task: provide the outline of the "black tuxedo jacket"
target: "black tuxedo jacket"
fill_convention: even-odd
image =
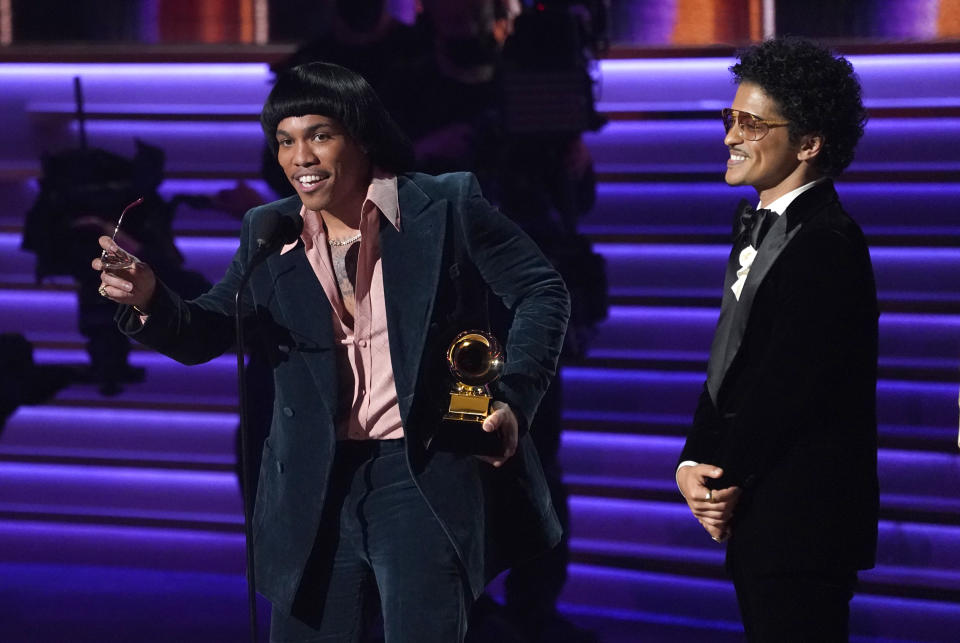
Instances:
[[[460,173],[435,177],[419,174],[398,177],[401,231],[381,217],[380,242],[390,350],[411,475],[446,531],[462,561],[476,595],[491,577],[514,562],[538,553],[559,541],[560,529],[533,445],[524,433],[554,372],[569,313],[569,300],[562,280],[527,236],[482,198],[474,176]],[[245,317],[273,363],[275,394],[272,428],[264,449],[253,519],[257,589],[280,608],[289,610],[298,593],[318,528],[335,447],[335,416],[338,382],[330,304],[307,259],[301,242],[296,249],[270,258],[254,271],[246,298]],[[494,397],[510,404],[519,419],[522,435],[517,454],[498,470],[472,456],[430,448],[449,398],[444,352],[454,333],[482,325],[488,288],[515,314],[505,345],[506,361],[501,379],[494,386]],[[252,237],[255,221],[271,208],[288,217],[299,217],[301,203],[296,196],[250,210],[243,220],[240,246],[224,278],[200,298],[188,302],[160,286],[146,324],[141,327],[130,310],[120,312],[120,326],[136,339],[186,364],[204,362],[229,350],[234,343],[234,293],[256,246]]]
[[[876,401],[878,308],[872,267],[863,233],[842,209],[831,181],[826,181],[800,195],[777,220],[763,241],[737,302],[728,288],[734,280],[729,269],[720,318],[711,354],[710,376],[702,394],[680,459],[721,466],[725,473],[719,487],[737,485],[745,490],[735,510],[726,562],[757,573],[799,570],[852,570],[873,567],[876,549],[878,505]],[[730,261],[736,261],[741,246],[734,246]]]

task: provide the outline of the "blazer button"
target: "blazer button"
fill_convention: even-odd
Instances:
[[[284,469],[282,462],[278,461],[276,463],[277,472],[281,474],[283,473]]]
[[[283,410],[283,414],[288,417],[293,417],[294,413],[293,409],[289,407],[284,407]]]

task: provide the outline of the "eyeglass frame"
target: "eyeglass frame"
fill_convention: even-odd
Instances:
[[[758,141],[764,138],[769,132],[770,128],[789,125],[789,121],[779,121],[764,119],[746,111],[729,108],[723,108],[721,111],[721,119],[724,125],[727,134],[735,123],[738,126],[740,134],[745,140]],[[750,117],[756,122],[763,125],[765,128],[761,134],[755,138],[748,137],[741,122],[740,115],[745,115]],[[732,118],[729,128],[727,125],[728,114]]]

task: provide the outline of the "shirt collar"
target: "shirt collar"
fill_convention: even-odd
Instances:
[[[821,177],[789,192],[773,201],[770,205],[766,206],[758,203],[757,209],[764,208],[774,212],[780,216],[796,198],[816,185],[826,180],[827,177]]]
[[[364,211],[368,202],[373,204],[390,223],[400,232],[401,226],[397,176],[393,174],[384,172],[375,167],[371,182],[368,188],[367,196],[363,206]]]
[[[374,167],[373,175],[367,191],[367,195],[362,206],[361,227],[365,227],[363,220],[368,218],[364,216],[368,211],[368,207],[373,206],[378,211],[399,231],[401,226],[397,176]],[[311,247],[316,236],[326,236],[321,217],[301,205],[300,214],[304,222],[301,238],[307,247]],[[282,247],[280,254],[284,254],[297,246],[299,242],[295,241]]]

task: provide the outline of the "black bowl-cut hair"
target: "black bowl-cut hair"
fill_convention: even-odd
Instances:
[[[789,121],[788,129],[791,140],[797,142],[803,135],[818,133],[824,137],[823,147],[815,159],[816,167],[826,176],[838,176],[853,161],[855,148],[864,131],[868,115],[862,103],[860,82],[851,65],[843,56],[836,56],[817,43],[798,37],[782,37],[768,40],[738,52],[739,62],[730,67],[737,84],[748,82],[756,84],[778,104],[782,117]]]
[[[269,146],[275,157],[278,150],[276,131],[281,120],[292,116],[319,115],[336,120],[365,152],[373,165],[389,172],[399,173],[411,170],[415,161],[412,144],[390,115],[369,83],[360,75],[339,65],[320,62],[314,62],[297,66],[280,72],[261,112],[260,121]]]

